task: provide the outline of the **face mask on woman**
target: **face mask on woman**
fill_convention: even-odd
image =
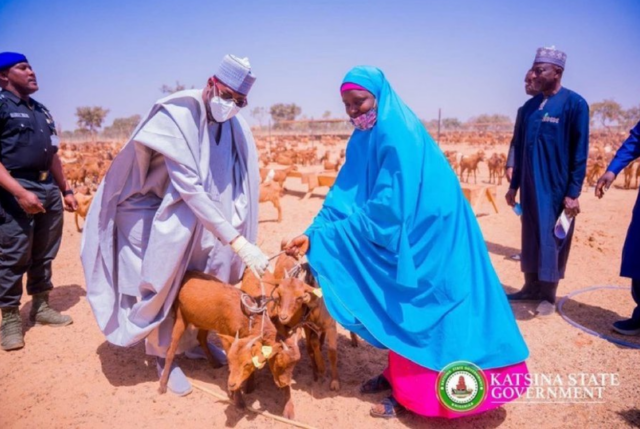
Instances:
[[[237,105],[233,99],[226,100],[221,98],[219,92],[215,86],[214,94],[219,93],[213,96],[210,101],[210,105],[211,113],[216,122],[224,122],[232,118],[238,113],[240,109]]]
[[[377,118],[377,100],[373,107],[367,112],[357,117],[350,119],[351,123],[355,126],[356,129],[364,131],[371,129],[375,125]]]

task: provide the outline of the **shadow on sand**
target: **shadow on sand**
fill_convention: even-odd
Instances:
[[[86,290],[79,285],[75,284],[71,284],[69,285],[57,286],[52,289],[49,296],[49,303],[52,308],[60,312],[64,312],[70,309],[80,302],[81,298],[86,296]],[[32,307],[32,302],[31,299],[21,308],[20,312],[23,323],[25,333],[31,329],[28,319],[29,313]],[[26,296],[26,292],[23,296],[23,300]]]

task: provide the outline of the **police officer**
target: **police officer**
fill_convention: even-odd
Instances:
[[[1,337],[2,350],[15,350],[25,346],[19,307],[22,294],[22,277],[27,273],[27,292],[34,297],[28,321],[32,324],[41,325],[63,326],[72,323],[72,319],[52,309],[48,304],[48,298],[51,288],[52,262],[58,251],[61,240],[63,220],[63,200],[60,193],[64,196],[64,209],[74,211],[77,207],[73,192],[65,180],[61,162],[57,155],[58,143],[54,121],[46,108],[29,97],[39,89],[35,74],[25,56],[17,53],[3,52],[0,56],[0,154],[0,308],[2,312]]]

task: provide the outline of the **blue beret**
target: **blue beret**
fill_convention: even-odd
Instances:
[[[23,54],[11,52],[2,52],[0,55],[0,70],[8,68],[13,66],[16,64],[23,62],[28,62],[27,58]]]

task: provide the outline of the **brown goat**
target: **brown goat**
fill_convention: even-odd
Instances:
[[[337,368],[337,323],[330,315],[325,305],[320,289],[299,281],[279,285],[273,293],[276,300],[279,321],[285,326],[304,326],[307,350],[312,362],[314,380],[323,380],[326,371],[324,361],[321,354],[321,347],[324,343],[326,337],[328,348],[328,355],[331,368],[331,375],[330,390],[340,390],[340,383]],[[303,311],[299,311],[302,305]]]
[[[462,181],[468,182],[470,173],[473,171],[474,175],[474,180],[477,184],[477,174],[478,166],[479,162],[484,161],[485,159],[484,151],[480,150],[474,155],[465,155],[461,158],[460,163],[460,180]],[[467,172],[467,180],[463,180],[463,175],[466,170]]]
[[[487,162],[489,170],[489,183],[496,183],[501,186],[502,183],[502,178],[504,175],[504,169],[506,162],[506,155],[494,153],[491,157]]]
[[[254,316],[248,313],[241,300],[242,292],[238,289],[203,273],[187,272],[174,306],[176,313],[176,319],[172,334],[172,339],[167,354],[165,368],[160,379],[159,393],[166,393],[170,368],[180,339],[187,327],[193,324],[198,330],[198,340],[206,355],[214,367],[220,366],[209,350],[207,344],[207,331],[215,331],[220,339],[227,354],[229,369],[228,387],[229,395],[239,407],[244,407],[244,400],[242,396],[241,388],[248,379],[246,391],[250,392],[254,384],[249,380],[256,368],[261,368],[267,362],[267,358],[278,352],[281,346],[276,343],[276,330],[268,317]],[[262,346],[272,347],[267,350]]]
[[[458,159],[458,152],[456,151],[444,151],[444,154],[447,159],[447,160],[454,171],[457,171],[459,166]]]
[[[315,284],[315,279],[311,273],[307,263],[301,264],[299,258],[298,258],[282,253],[276,261],[275,267],[273,275],[276,279],[283,279],[289,276],[289,273],[299,264],[301,268],[298,278],[302,278],[304,281],[308,280]],[[356,334],[350,331],[350,336],[351,346],[355,348],[359,346],[359,341]],[[281,242],[281,250],[284,250],[289,240],[284,238]],[[276,319],[272,316],[274,323]],[[278,325],[276,322],[276,328]]]
[[[604,160],[602,156],[598,156],[594,159],[587,159],[586,176],[584,182],[585,189],[595,185],[597,180],[605,171],[606,166]]]
[[[76,189],[75,194],[75,198],[77,202],[77,208],[74,213],[75,217],[75,222],[78,232],[83,231],[79,224],[79,217],[86,219],[87,214],[92,201],[93,197],[88,187],[83,186]]]
[[[280,388],[283,393],[285,404],[283,412],[284,417],[290,419],[295,419],[294,405],[291,395],[291,388],[293,371],[301,356],[298,344],[298,334],[297,332],[292,336],[280,341],[281,347],[280,352],[274,353],[273,357],[268,359],[268,363],[274,379],[276,386]]]
[[[630,189],[631,185],[631,181],[634,174],[635,166],[636,162],[632,162],[623,170],[624,174],[624,188],[626,189]]]
[[[280,338],[281,349],[268,360],[275,384],[281,389],[285,398],[285,405],[283,415],[288,418],[294,418],[294,407],[291,397],[290,388],[294,368],[300,359],[300,354],[297,342],[297,329],[293,330],[296,335],[290,335],[292,330],[278,322],[275,301],[268,301],[266,305],[267,312],[275,327]],[[291,278],[287,279],[276,280],[270,272],[266,272],[262,279],[258,279],[250,270],[246,269],[242,279],[241,290],[259,302],[266,298],[274,297],[274,290],[282,284],[293,282],[300,282],[300,280]]]
[[[283,196],[284,192],[283,188],[275,182],[272,181],[267,183],[261,183],[259,190],[259,202],[271,202],[276,209],[277,209],[278,215],[277,221],[278,223],[282,221],[282,210],[280,202],[280,198]]]

